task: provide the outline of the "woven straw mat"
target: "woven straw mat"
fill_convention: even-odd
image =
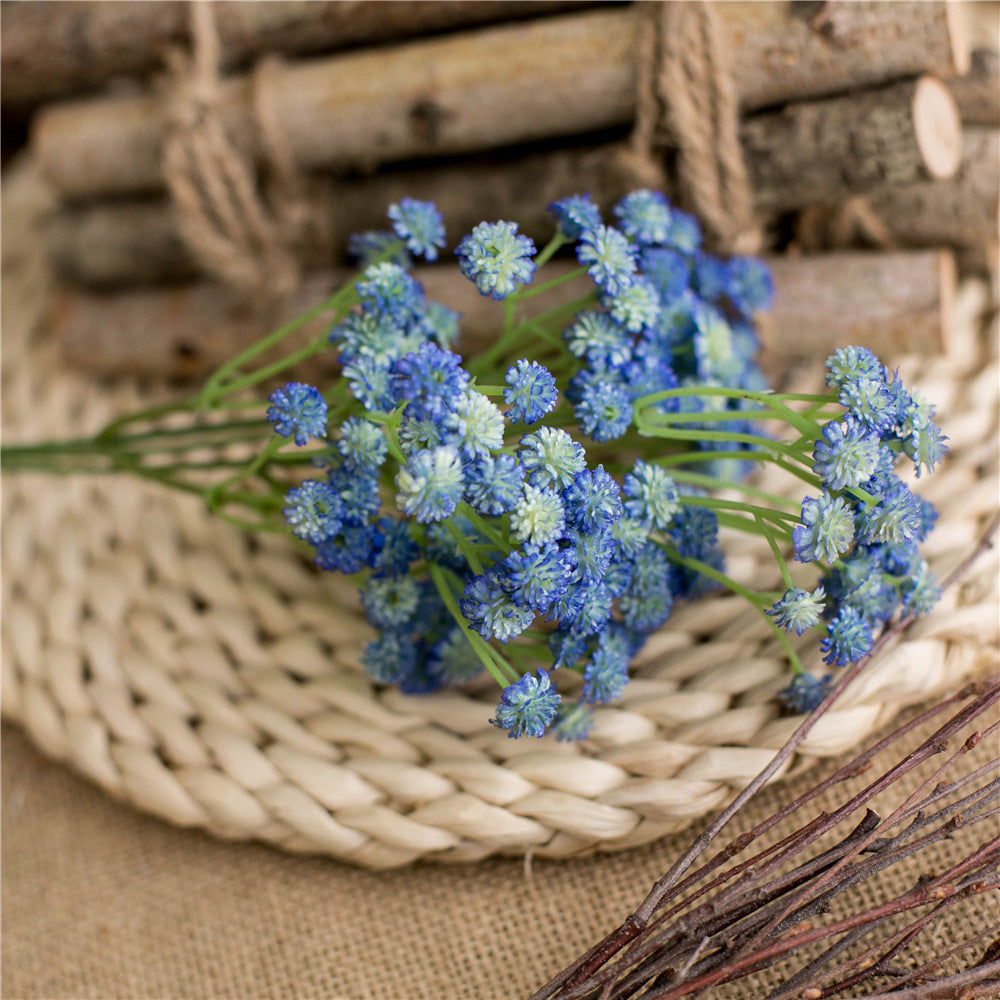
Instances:
[[[399,866],[420,858],[468,862],[496,853],[563,857],[642,844],[674,831],[727,802],[770,758],[800,721],[780,715],[774,697],[789,669],[765,623],[736,596],[715,596],[677,609],[634,664],[633,678],[616,704],[599,708],[592,736],[580,745],[508,737],[488,723],[499,693],[491,680],[465,690],[412,697],[372,684],[358,658],[370,634],[350,584],[331,574],[318,574],[280,537],[252,539],[212,519],[196,499],[123,478],[10,476],[3,483],[2,708],[48,756],[66,762],[113,795],[172,822],[232,838],[254,838],[375,868]],[[791,767],[854,747],[906,705],[926,699],[995,662],[997,569],[988,556],[891,650],[879,657],[811,733]],[[997,506],[997,368],[977,354],[972,320],[966,317],[946,357],[898,359],[903,374],[935,402],[953,450],[941,469],[919,484],[943,515],[924,551],[942,575],[970,551]],[[27,247],[36,242],[5,219],[3,394],[4,437],[9,442],[80,434],[163,392],[163,388],[96,384],[61,366],[40,320],[48,280]],[[779,586],[770,554],[739,537],[725,539],[732,576],[759,586]],[[807,666],[822,670],[815,640],[803,639]]]

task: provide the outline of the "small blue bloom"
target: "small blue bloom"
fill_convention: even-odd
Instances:
[[[501,411],[489,398],[479,392],[466,389],[455,402],[453,411],[445,418],[445,426],[453,432],[453,440],[468,459],[484,456],[503,447],[504,421]]]
[[[637,333],[648,327],[653,327],[659,316],[661,306],[659,296],[653,283],[644,276],[637,276],[630,285],[613,295],[601,295],[601,303],[609,310],[612,317],[628,332]]]
[[[366,356],[357,356],[343,366],[343,377],[347,382],[352,395],[369,411],[385,411],[391,409],[393,405],[390,387],[390,365],[388,361]]]
[[[911,569],[911,577],[903,584],[903,607],[906,612],[918,616],[927,614],[939,601],[941,594],[941,588],[936,576],[929,568],[925,560],[920,557],[915,569]]]
[[[407,456],[417,451],[434,448],[447,443],[456,443],[450,440],[450,434],[444,426],[442,421],[433,419],[427,417],[419,418],[408,416],[405,411],[401,419],[398,431],[398,438],[401,451]],[[418,408],[414,407],[415,413]]]
[[[397,629],[411,622],[417,610],[419,599],[419,589],[415,580],[409,575],[397,577],[371,577],[361,591],[361,601],[369,623],[379,629]]]
[[[732,257],[727,264],[728,280],[728,296],[733,305],[742,316],[749,318],[757,311],[770,309],[773,302],[774,287],[770,269],[762,260],[750,257]]]
[[[861,425],[880,435],[894,424],[896,417],[896,407],[883,379],[861,378],[845,381],[838,394],[838,400]]]
[[[831,563],[850,548],[854,541],[855,526],[852,508],[841,498],[825,493],[818,499],[807,497],[801,503],[801,524],[793,527],[793,539],[796,558],[801,562],[823,561]]]
[[[515,739],[525,735],[541,737],[556,715],[561,698],[552,686],[547,671],[539,669],[537,678],[529,674],[523,675],[521,679],[505,688],[491,724],[509,731],[508,736]]]
[[[861,614],[852,607],[843,607],[829,623],[829,633],[821,642],[821,648],[825,654],[824,662],[844,667],[869,652],[873,644],[873,636],[870,626]]]
[[[549,634],[547,644],[553,658],[553,669],[564,667],[572,669],[580,659],[587,651],[588,641],[586,637],[576,633],[557,628]]]
[[[857,534],[859,541],[869,545],[880,544],[899,545],[916,539],[922,524],[920,503],[906,485],[900,482],[871,508],[862,509],[857,519]]]
[[[622,231],[636,243],[641,246],[663,244],[667,242],[671,234],[671,207],[662,193],[646,189],[640,189],[627,194],[614,208],[614,214],[618,218]]]
[[[917,477],[920,477],[922,470],[933,471],[934,467],[940,462],[949,449],[945,443],[947,439],[941,432],[939,427],[929,421],[913,428],[903,441],[903,451],[914,463]]]
[[[701,506],[684,505],[676,512],[667,533],[670,540],[675,546],[682,557],[703,560],[708,553],[715,549],[718,542],[718,516],[711,510]]]
[[[690,256],[695,254],[701,245],[702,237],[699,223],[695,217],[672,207],[670,219],[670,228],[666,238],[664,244]]]
[[[488,516],[498,516],[513,510],[522,495],[524,480],[524,468],[512,455],[500,454],[495,457],[485,456],[466,466],[466,479],[465,498],[476,512]]]
[[[809,628],[819,624],[825,605],[826,595],[823,586],[818,586],[812,593],[800,588],[790,588],[766,613],[774,618],[777,625],[787,630],[794,630],[798,636]]]
[[[425,311],[420,323],[420,329],[426,338],[432,340],[440,346],[446,348],[457,340],[459,332],[460,313],[438,302],[428,301]]]
[[[628,558],[632,557],[647,543],[652,527],[652,522],[643,517],[635,517],[626,515],[618,519],[611,528],[612,538],[617,541],[623,555]]]
[[[334,571],[348,575],[375,564],[379,551],[379,532],[376,526],[367,524],[344,524],[341,529],[335,536],[325,538],[316,545],[315,565],[325,571]]]
[[[623,510],[620,487],[614,478],[605,471],[602,465],[598,465],[593,471],[585,469],[575,475],[573,480],[563,491],[567,522],[587,532],[600,531],[609,528],[621,517]]]
[[[625,475],[623,493],[627,499],[625,503],[625,513],[632,518],[648,521],[653,527],[660,529],[668,528],[673,517],[679,508],[679,494],[673,479],[660,467],[637,459],[632,472]]]
[[[540,487],[551,486],[561,489],[569,485],[577,473],[585,469],[586,459],[583,447],[573,440],[566,431],[559,428],[541,427],[537,431],[524,435],[521,440],[518,455],[530,483]]]
[[[470,643],[465,630],[457,626],[453,626],[432,647],[428,656],[428,670],[447,684],[460,684],[472,679],[482,672],[483,664]]]
[[[588,267],[588,272],[595,285],[610,295],[616,295],[631,283],[637,267],[637,254],[635,246],[617,229],[604,225],[584,231],[577,246],[577,258],[581,264]]]
[[[720,301],[729,289],[729,277],[728,266],[726,262],[706,252],[697,252],[694,256],[694,285],[698,294],[705,303],[714,303]]]
[[[571,354],[578,358],[584,358],[595,368],[618,368],[631,360],[633,352],[633,342],[626,329],[608,314],[594,310],[586,310],[578,315],[575,321],[563,333],[563,338]]]
[[[557,402],[558,392],[554,376],[541,364],[522,359],[507,369],[505,380],[504,401],[510,408],[507,414],[508,419],[514,422],[534,423],[553,410]]]
[[[584,682],[581,693],[583,701],[590,703],[607,703],[619,697],[628,680],[628,669],[630,654],[629,644],[624,629],[612,623],[598,635],[596,648],[583,673]]]
[[[329,469],[328,480],[341,497],[344,522],[352,524],[367,524],[379,510],[380,500],[377,475],[374,470],[365,470],[355,467],[345,465]]]
[[[608,373],[583,370],[573,380],[574,412],[582,433],[598,442],[605,442],[623,436],[631,426],[633,417],[632,392],[627,382]]]
[[[589,706],[582,702],[561,704],[555,718],[553,730],[557,742],[574,742],[587,738],[594,724],[594,712]]]
[[[828,692],[833,676],[828,674],[819,679],[807,673],[797,673],[787,687],[779,691],[777,696],[780,702],[788,709],[799,714],[804,714],[812,711],[820,705]]]
[[[365,671],[376,681],[388,684],[398,684],[415,669],[417,657],[416,645],[410,637],[404,633],[396,631],[383,631],[376,639],[365,646],[361,658]]]
[[[369,311],[380,317],[398,324],[406,324],[421,316],[425,305],[423,289],[419,282],[397,263],[385,261],[367,267],[355,284],[364,311]]]
[[[878,437],[849,415],[842,420],[827,423],[814,447],[814,469],[829,490],[834,491],[860,486],[872,476],[878,466],[881,443]]]
[[[438,448],[415,452],[396,476],[397,502],[400,510],[421,523],[442,520],[452,514],[461,498],[464,487],[463,469],[458,451],[452,445],[445,445]]]
[[[348,417],[341,426],[341,437],[338,443],[338,449],[345,460],[345,464],[351,467],[371,472],[381,467],[387,456],[387,443],[380,427],[367,420],[357,417]]]
[[[917,497],[920,508],[921,523],[917,536],[917,540],[921,542],[925,540],[933,529],[938,517],[938,511],[933,503],[921,497]]]
[[[529,544],[521,551],[514,549],[503,561],[502,570],[506,577],[510,595],[517,604],[536,612],[544,612],[552,602],[566,592],[570,582],[572,565],[566,554],[554,542],[543,546]]]
[[[347,252],[350,257],[358,262],[361,268],[366,268],[395,244],[399,243],[395,233],[388,231],[367,231],[356,234],[351,234],[348,239]],[[405,268],[409,268],[413,264],[404,246],[399,248],[391,260]]]
[[[573,553],[575,569],[574,575],[576,580],[603,580],[617,547],[609,531],[592,531],[586,532],[573,528],[567,532],[566,539],[570,544],[568,551]]]
[[[565,517],[563,503],[558,493],[549,488],[540,488],[530,484],[525,484],[522,496],[510,516],[511,536],[519,542],[541,545],[558,540],[565,530]]]
[[[855,382],[861,378],[885,381],[884,368],[879,360],[869,349],[856,346],[850,346],[836,351],[826,360],[826,383],[839,389],[849,382]]]
[[[393,224],[394,232],[414,255],[425,257],[429,262],[437,259],[439,249],[445,246],[445,233],[443,221],[440,213],[432,202],[403,197],[399,203],[390,205],[388,209],[388,215]]]
[[[283,437],[294,437],[294,442],[298,447],[307,444],[310,438],[325,438],[328,407],[321,393],[315,387],[296,382],[290,382],[270,393],[269,401],[272,405],[268,408],[266,416],[277,434]]]
[[[693,344],[697,365],[697,372],[702,380],[717,380],[722,384],[732,384],[744,364],[735,349],[732,328],[721,313],[716,309],[707,305],[701,305],[694,313],[694,331]]]
[[[517,234],[517,223],[500,221],[495,223],[482,222],[462,239],[455,251],[462,274],[473,282],[481,294],[499,300],[507,298],[518,286],[530,283],[535,273],[536,265],[532,259],[536,249],[532,240],[525,236]]]
[[[471,628],[485,638],[494,638],[504,643],[517,636],[534,621],[534,611],[517,604],[505,589],[503,580],[497,570],[490,570],[483,574],[476,576],[466,585],[460,607]]]
[[[651,631],[663,624],[671,614],[673,595],[670,583],[670,563],[662,549],[654,543],[649,543],[636,554],[633,564],[633,572],[627,588],[618,603],[627,626],[647,632]]]
[[[592,635],[604,627],[611,617],[613,600],[610,591],[602,580],[593,580],[570,588],[565,595],[550,605],[549,618],[558,622],[563,629],[583,636]]]
[[[640,252],[640,267],[645,277],[652,282],[661,302],[665,305],[674,301],[689,287],[691,276],[689,260],[677,251],[659,247],[646,247]]]
[[[591,200],[588,193],[564,198],[550,204],[547,209],[555,218],[560,231],[569,241],[578,239],[582,231],[594,229],[603,224],[599,208]]]
[[[312,480],[304,480],[298,488],[292,488],[285,496],[286,506],[283,511],[284,518],[291,528],[294,535],[314,545],[334,536],[340,531],[343,521],[343,503],[339,494],[330,484]]]
[[[417,351],[404,355],[393,364],[391,370],[391,392],[395,403],[407,402],[406,414],[412,418],[437,420],[443,418],[453,407],[455,401],[465,390],[469,381],[469,375],[461,365],[462,359],[456,354],[442,349],[430,342],[423,342]]]
[[[373,568],[391,577],[402,576],[408,572],[411,565],[418,557],[419,549],[413,537],[410,523],[403,519],[385,517],[379,520],[378,528],[382,535],[382,544]]]

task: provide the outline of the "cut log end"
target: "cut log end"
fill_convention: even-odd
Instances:
[[[971,63],[971,50],[969,16],[965,3],[949,2],[944,5],[944,17],[951,49],[951,53],[954,66],[954,76],[964,76],[969,72]]]
[[[947,88],[940,80],[932,77],[922,77],[914,89],[912,109],[915,137],[926,169],[933,179],[948,179],[954,176],[961,164],[962,152],[961,120],[956,102]]]

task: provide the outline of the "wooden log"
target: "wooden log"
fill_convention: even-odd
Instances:
[[[638,4],[563,16],[286,65],[270,75],[269,105],[284,128],[284,141],[293,160],[304,169],[369,169],[381,163],[465,153],[628,125],[634,117],[637,90],[635,55],[647,5]],[[927,70],[951,76],[964,72],[963,52],[951,3],[830,0],[825,4],[720,3],[721,22],[731,49],[734,86],[745,109],[876,83]],[[161,152],[165,129],[164,104],[152,95],[74,101],[42,110],[33,123],[31,144],[42,171],[65,199],[150,191],[162,187]],[[248,156],[263,157],[253,109],[253,86],[250,77],[236,77],[223,85],[221,112],[228,131]]]
[[[887,357],[905,350],[939,352],[947,341],[955,279],[951,253],[935,251],[825,254],[812,257],[768,257],[775,278],[776,299],[773,311],[760,317],[764,364],[775,374],[802,358],[825,358],[834,348],[858,342]],[[168,374],[182,378],[206,373],[276,325],[315,304],[351,275],[347,271],[313,273],[282,315],[265,318],[209,283],[101,294],[69,290],[61,292],[53,316],[53,332],[68,363],[96,374]],[[462,311],[462,346],[470,354],[489,342],[502,325],[503,306],[479,295],[454,267],[428,266],[416,271],[430,298]],[[540,296],[531,307],[542,309],[574,300],[584,286],[571,282]],[[302,375],[312,379],[332,370],[332,356]],[[319,320],[303,331],[303,338],[321,334],[325,321]],[[553,262],[554,274],[566,265]]]
[[[0,73],[4,79],[0,101],[5,108],[24,106],[96,87],[116,76],[142,76],[162,68],[165,49],[189,43],[190,3],[170,0],[154,3],[135,0],[67,0],[57,3],[22,0],[4,7]],[[286,0],[217,0],[213,4],[223,65],[231,69],[263,51],[284,55],[328,51],[419,36],[469,26],[535,16],[588,5],[592,0],[401,0],[313,0],[291,3]]]
[[[789,104],[780,111],[747,119],[741,130],[741,140],[757,196],[758,209],[777,212],[812,204],[837,204],[847,195],[876,188],[889,189],[923,180],[953,177],[961,161],[961,125],[954,99],[940,80],[925,76],[879,89],[828,100]]]
[[[970,72],[966,75],[948,80],[947,84],[956,102],[963,123],[1000,127],[1000,54],[986,49],[978,49],[972,53]]]

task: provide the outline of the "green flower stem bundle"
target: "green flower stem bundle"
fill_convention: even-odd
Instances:
[[[568,197],[551,205],[556,235],[539,253],[513,222],[482,223],[456,245],[457,266],[482,294],[497,301],[498,337],[484,353],[463,359],[454,349],[461,317],[427,297],[409,272],[413,254],[433,261],[445,244],[444,223],[433,204],[406,199],[388,209],[392,229],[351,238],[360,276],[325,302],[231,359],[192,397],[116,419],[94,438],[3,448],[3,469],[135,474],[200,496],[219,517],[249,531],[285,532],[310,553],[319,569],[351,575],[376,636],[362,658],[372,678],[417,695],[488,671],[502,690],[493,723],[517,737],[586,738],[596,705],[617,699],[628,680],[628,666],[649,633],[667,623],[674,603],[722,587],[743,595],[764,616],[787,651],[793,675],[781,698],[794,711],[820,703],[832,679],[803,672],[786,633],[820,629],[826,663],[842,667],[869,652],[879,630],[899,614],[927,612],[940,592],[918,549],[937,515],[896,473],[901,460],[920,473],[933,468],[947,450],[930,408],[865,348],[845,347],[828,359],[826,394],[773,393],[756,365],[755,313],[768,307],[774,290],[766,266],[752,258],[719,259],[702,250],[698,224],[655,191],[638,190],[616,204],[611,226],[586,195]],[[727,576],[719,527],[764,538],[784,582],[781,591],[757,591]],[[341,374],[329,387],[284,380],[290,370],[322,352],[335,352]],[[775,495],[754,484],[752,472],[769,462],[800,480],[806,498]],[[574,302],[541,311],[532,308],[537,294],[567,282],[580,291]],[[303,324],[327,316],[328,332],[269,361]],[[574,250],[580,268],[546,281],[543,267],[558,252]],[[786,559],[817,564],[816,587],[796,587]],[[557,689],[569,672],[579,675],[572,700]]]

